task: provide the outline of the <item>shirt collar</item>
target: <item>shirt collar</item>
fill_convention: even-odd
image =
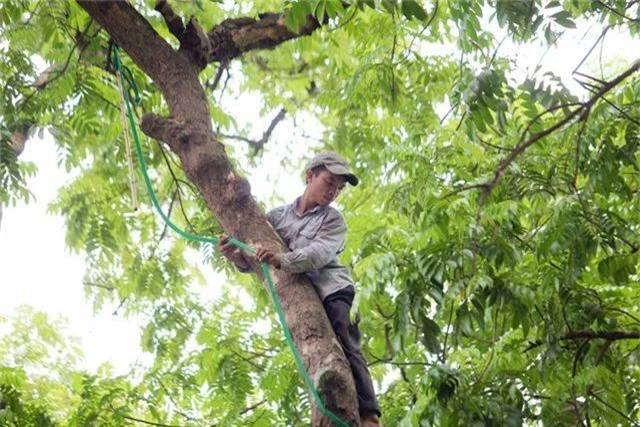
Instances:
[[[300,196],[295,199],[291,205],[294,214],[299,217],[302,217],[320,212],[325,209],[328,207],[319,205],[301,215],[298,214],[296,208],[301,198]]]

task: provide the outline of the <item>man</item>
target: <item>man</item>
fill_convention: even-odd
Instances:
[[[306,187],[302,195],[292,203],[275,209],[267,214],[268,220],[291,251],[278,253],[259,247],[255,256],[259,261],[268,263],[276,268],[293,273],[304,273],[309,277],[322,301],[327,314],[351,367],[357,391],[362,427],[380,427],[380,412],[369,371],[361,351],[359,340],[360,332],[350,320],[350,311],[355,293],[354,285],[349,272],[338,260],[338,255],[344,248],[346,232],[346,223],[339,211],[330,206],[347,184],[355,186],[360,182],[351,171],[345,159],[333,152],[326,152],[315,156],[307,167],[306,176]],[[249,264],[240,252],[223,237],[219,246],[222,254],[235,263],[241,271],[249,271]]]

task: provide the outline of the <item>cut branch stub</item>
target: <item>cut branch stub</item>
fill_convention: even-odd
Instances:
[[[197,19],[192,17],[189,21],[183,34],[181,40],[180,52],[185,52],[193,63],[197,65],[201,69],[205,68],[211,60],[213,47],[210,40],[207,35],[198,22]]]
[[[185,29],[184,25],[180,17],[176,15],[166,0],[157,0],[154,9],[162,15],[169,30],[178,40],[182,42],[182,37],[184,33]]]

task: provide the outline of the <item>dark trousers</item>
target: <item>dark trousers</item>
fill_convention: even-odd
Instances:
[[[350,311],[355,294],[354,288],[350,286],[334,293],[326,297],[323,304],[328,317],[333,327],[335,333],[350,364],[356,388],[360,413],[369,412],[376,412],[380,417],[380,413],[370,373],[360,347],[360,332],[356,326],[350,320]]]

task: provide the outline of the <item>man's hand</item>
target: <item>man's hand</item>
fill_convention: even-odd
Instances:
[[[225,235],[221,235],[218,243],[217,247],[223,256],[232,262],[237,266],[239,270],[243,271],[247,271],[251,268],[249,263],[244,256],[241,249],[237,248],[234,244],[229,243],[229,237]]]
[[[265,262],[277,268],[281,268],[281,258],[282,254],[273,251],[262,247],[258,247],[256,251],[255,257],[261,262]]]

